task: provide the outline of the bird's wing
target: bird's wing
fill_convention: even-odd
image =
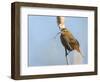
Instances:
[[[79,40],[76,40],[76,44],[79,46],[80,46],[79,42],[77,41]]]
[[[69,43],[69,42],[66,37],[62,37],[62,35],[60,36],[61,40],[61,41],[64,47],[68,50],[72,51],[72,48],[70,44]]]
[[[70,44],[73,48],[75,46],[79,46],[79,42],[75,39],[70,39],[69,45]]]
[[[68,32],[70,33],[68,33],[66,38],[68,39],[70,43],[76,45],[80,46],[78,40],[71,34],[73,33]]]

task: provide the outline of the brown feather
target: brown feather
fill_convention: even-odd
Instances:
[[[80,52],[80,47],[79,49],[80,45],[79,47],[79,42],[75,39],[71,32],[66,29],[65,27],[63,31],[62,29],[61,37],[60,35],[61,41],[62,43],[65,48],[71,51],[71,49],[69,47],[73,48],[72,49],[72,50],[76,50],[76,51]],[[68,44],[69,44],[69,45],[68,46]]]

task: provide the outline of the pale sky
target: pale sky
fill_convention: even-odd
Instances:
[[[28,34],[29,42],[28,40],[29,44],[29,49],[28,60],[29,60],[28,62],[29,66],[39,66],[56,65],[64,65],[66,64],[65,55],[64,47],[62,45],[60,39],[60,34],[55,38],[54,38],[59,31],[59,29],[57,25],[57,23],[56,16],[29,16],[28,18],[29,22],[28,26],[29,36]],[[85,17],[65,17],[65,25],[79,42],[80,44],[81,50],[85,57],[84,56],[83,64],[89,63],[87,62],[88,60],[87,61],[88,58],[87,53],[88,49],[87,42],[88,26],[87,28],[88,24],[88,19]]]

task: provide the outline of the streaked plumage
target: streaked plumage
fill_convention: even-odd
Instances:
[[[71,52],[69,51],[75,50],[80,53],[82,53],[80,51],[80,47],[79,43],[74,37],[70,31],[69,32],[66,28],[62,28],[64,29],[61,29],[61,36],[60,37],[63,47],[64,45],[65,51],[66,54],[65,54],[67,58],[68,52],[68,51]],[[68,61],[68,60],[67,59],[67,61]]]

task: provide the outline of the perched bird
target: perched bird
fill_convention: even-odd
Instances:
[[[62,27],[61,32],[60,38],[63,46],[64,46],[65,50],[65,55],[67,59],[67,57],[68,53],[73,50],[75,50],[80,53],[81,53],[80,48],[79,42],[75,39],[71,32],[70,31],[69,32],[67,28],[63,28]],[[67,65],[68,63],[68,58],[67,60]]]
[[[61,42],[65,49],[65,54],[67,63],[68,65],[68,60],[67,56],[69,53],[70,52],[74,50],[75,50],[81,54],[82,56],[80,49],[80,44],[79,43],[69,30],[65,27],[64,18],[63,16],[57,16],[57,21],[60,31],[58,34],[60,33],[61,35],[60,36]]]

